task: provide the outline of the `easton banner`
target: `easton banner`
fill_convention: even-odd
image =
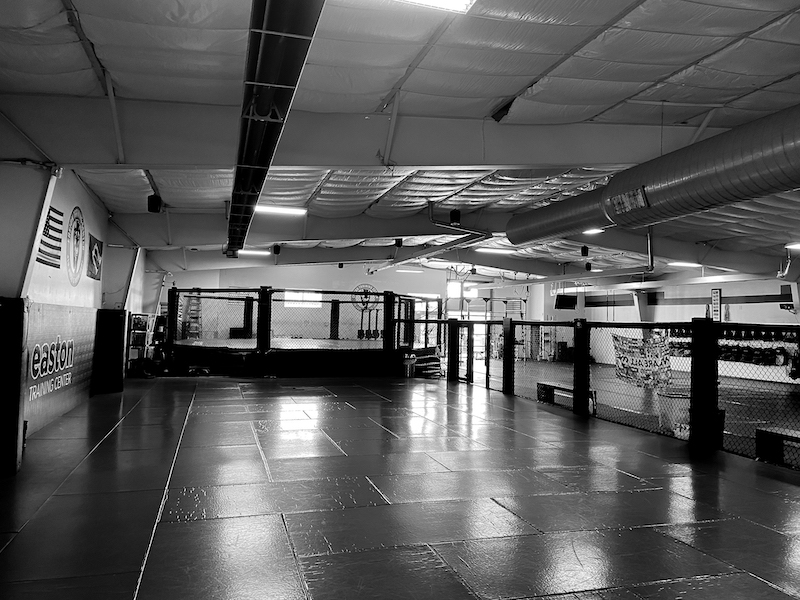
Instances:
[[[28,310],[26,348],[27,346],[26,383],[23,391],[26,402],[25,417],[29,422],[29,432],[33,432],[89,397],[96,326],[96,309],[31,303]]]
[[[648,339],[638,339],[612,334],[615,353],[616,373],[617,378],[627,381],[639,387],[650,388],[659,388],[667,386],[671,380],[671,373],[669,349],[667,338],[660,336],[654,336]]]

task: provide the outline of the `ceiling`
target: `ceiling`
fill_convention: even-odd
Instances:
[[[800,0],[478,0],[466,15],[390,0],[325,0],[312,38],[315,11],[302,26],[271,27],[296,13],[296,0],[19,0],[5,3],[0,22],[0,159],[48,161],[73,170],[110,213],[123,242],[146,248],[153,268],[166,270],[234,267],[255,264],[360,264],[373,271],[411,263],[431,268],[474,268],[488,279],[580,278],[674,278],[685,270],[668,264],[679,260],[702,264],[711,272],[747,277],[774,276],[786,255],[784,245],[800,237],[800,192],[790,190],[670,220],[652,228],[653,257],[648,257],[646,231],[613,227],[596,236],[578,235],[514,246],[504,237],[508,219],[603,187],[616,173],[800,103]],[[244,220],[244,248],[281,248],[280,255],[255,259],[225,257],[233,199],[235,217],[240,175],[254,155],[242,149],[252,120],[275,127],[259,160],[264,164],[260,197],[256,191]],[[291,110],[260,116],[250,109],[262,89],[282,94]],[[256,199],[260,205],[306,208],[307,216],[250,215]],[[272,80],[254,81],[256,61],[282,74]],[[149,214],[146,197],[158,193],[167,210]],[[480,253],[479,248],[507,249],[510,254]],[[298,65],[294,78],[284,75],[292,61]],[[254,20],[259,8],[274,20]],[[257,39],[268,49],[256,56]]]

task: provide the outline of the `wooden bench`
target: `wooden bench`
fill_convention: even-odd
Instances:
[[[755,429],[756,453],[757,458],[770,462],[779,464],[783,464],[783,445],[785,441],[800,442],[800,431],[779,427],[765,427]]]
[[[555,391],[561,391],[569,394],[573,394],[573,386],[569,384],[554,382],[537,382],[537,400],[545,403],[554,404],[554,397]],[[597,415],[597,399],[595,390],[589,390],[590,406],[590,411],[592,415]]]

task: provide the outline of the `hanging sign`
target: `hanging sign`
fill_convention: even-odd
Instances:
[[[638,339],[612,334],[615,353],[616,373],[617,378],[627,381],[639,387],[656,388],[667,386],[671,380],[671,372],[668,341],[665,337],[655,335],[648,339]]]
[[[716,288],[711,290],[711,317],[714,322],[721,322],[722,313],[721,310],[721,289]]]

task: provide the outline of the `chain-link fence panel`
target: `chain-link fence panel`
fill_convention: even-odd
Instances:
[[[546,387],[553,392],[543,400],[567,407],[572,407],[571,391],[573,386],[574,372],[574,324],[547,322],[540,323],[516,322],[514,329],[514,346],[515,350],[514,363],[514,394],[523,397],[542,400],[540,391]]]
[[[384,326],[384,309],[383,294],[376,291],[358,290],[351,292],[338,292],[295,290],[274,290],[271,294],[271,310],[270,347],[280,349],[379,349],[383,348]]]
[[[503,355],[504,343],[503,326],[502,322],[487,322],[485,354],[486,352],[487,387],[493,390],[502,391],[503,387]]]
[[[725,323],[718,328],[718,367],[719,377],[718,402],[725,415],[723,446],[727,451],[800,469],[800,349],[797,344],[800,339],[800,327],[761,326]]]
[[[411,371],[415,377],[441,378],[446,376],[447,360],[447,337],[446,333],[447,327],[447,322],[443,320],[417,320],[406,323],[397,322],[398,327],[403,324],[403,328],[398,328],[398,332],[404,331],[405,326],[414,333],[412,346],[405,354],[413,359],[413,367]]]
[[[245,350],[256,350],[256,334],[258,326],[258,290],[178,290],[177,313],[177,329],[173,340],[175,344]]]
[[[608,325],[593,323],[590,330],[590,385],[596,404],[596,417],[645,430],[685,439],[689,438],[689,416],[691,361],[689,349],[690,324],[652,324]]]

